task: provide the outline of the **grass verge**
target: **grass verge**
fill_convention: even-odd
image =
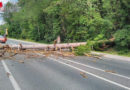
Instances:
[[[130,57],[130,51],[126,53],[123,51],[118,51],[113,48],[111,48],[105,51],[94,51],[97,52],[109,54],[115,55],[124,56]]]

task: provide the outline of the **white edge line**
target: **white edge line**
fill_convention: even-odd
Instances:
[[[118,86],[124,88],[128,90],[130,90],[130,88],[128,87],[113,81],[107,79],[96,75],[94,74],[81,69],[73,66],[65,63],[57,60],[53,58],[47,57],[50,58],[52,60],[65,65],[75,69],[77,70],[85,73],[95,77],[108,82]]]
[[[6,72],[7,73],[9,73],[9,78],[11,82],[11,83],[13,86],[15,90],[21,90],[21,89],[16,81],[13,76],[6,64],[3,60],[1,61],[3,65]]]
[[[87,65],[77,62],[67,59],[60,58],[60,59],[69,61],[70,62],[74,63],[87,67],[97,70],[104,72],[105,72],[105,70],[94,67],[93,67],[89,65]],[[128,79],[130,79],[130,77],[129,77],[122,75],[114,73],[109,73],[109,72],[107,73],[111,74],[122,77]]]

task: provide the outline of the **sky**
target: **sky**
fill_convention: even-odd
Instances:
[[[8,2],[10,1],[11,2],[15,3],[19,0],[0,0],[1,3],[2,1],[3,5],[3,6]],[[2,16],[0,14],[0,25],[4,23]]]
[[[0,3],[2,1],[4,5],[9,1],[12,2],[17,2],[19,0],[0,0]]]

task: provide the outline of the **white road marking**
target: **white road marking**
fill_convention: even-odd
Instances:
[[[21,89],[13,76],[6,64],[4,60],[0,61],[2,62],[2,66],[3,65],[6,72],[7,73],[9,73],[9,78],[11,82],[11,83],[13,86],[15,90],[21,90]]]
[[[125,89],[128,90],[130,90],[130,87],[125,86],[116,82],[110,80],[99,76],[94,74],[81,69],[71,65],[65,63],[57,60],[53,58],[49,57],[48,56],[49,59],[57,62],[65,65],[75,69],[77,70],[85,73],[95,77],[108,82],[115,85]]]
[[[104,72],[105,72],[105,70],[94,67],[93,67],[89,65],[84,64],[77,62],[67,59],[59,58],[63,60],[64,60],[77,64],[87,67],[97,70]],[[122,75],[114,73],[111,73],[107,72],[107,73],[115,75],[121,77],[128,79],[130,79],[130,77],[129,77]]]

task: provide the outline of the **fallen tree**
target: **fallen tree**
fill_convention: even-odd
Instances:
[[[57,44],[53,44],[47,45],[41,44],[27,45],[22,44],[24,45],[21,44],[17,45],[1,45],[0,43],[0,57],[12,57],[16,55],[17,54],[30,52],[29,53],[36,51],[37,53],[38,51],[42,52],[46,52],[49,53],[46,51],[58,51],[58,50],[62,51],[64,49],[70,49],[68,50],[72,49],[72,50],[76,47],[80,46],[81,45],[85,45],[86,43],[87,42],[83,42],[79,43],[71,43]]]
[[[15,45],[9,45],[5,47],[10,47],[12,49],[20,49],[18,50],[27,49],[36,49],[49,50],[55,50],[62,49],[73,48],[77,47],[81,45],[86,45],[86,42],[82,42],[78,43],[71,43],[57,44],[43,45],[39,44],[29,45],[21,45],[23,44]]]
[[[102,40],[100,41],[95,41],[93,44],[93,50],[102,51],[104,51],[115,46],[115,42],[110,40]]]

